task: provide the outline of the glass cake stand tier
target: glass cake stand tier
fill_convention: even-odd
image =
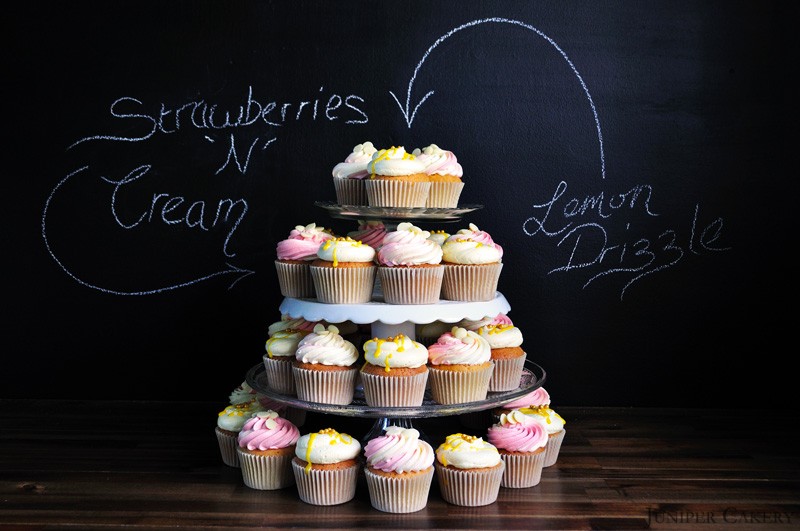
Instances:
[[[331,217],[342,219],[404,222],[455,222],[460,221],[463,215],[474,211],[483,208],[483,205],[467,204],[452,208],[435,208],[421,207],[417,208],[397,207],[377,207],[357,205],[342,205],[329,201],[316,201],[315,205],[326,210]]]

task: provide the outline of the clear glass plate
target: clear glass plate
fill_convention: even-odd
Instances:
[[[464,205],[454,208],[430,208],[378,207],[354,205],[341,205],[337,203],[328,201],[316,201],[315,205],[327,210],[332,217],[343,219],[363,220],[426,221],[453,222],[460,221],[464,214],[483,208],[483,205],[472,204]]]

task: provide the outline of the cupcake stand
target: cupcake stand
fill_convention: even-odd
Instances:
[[[361,304],[328,304],[312,299],[285,298],[280,305],[280,313],[312,321],[325,321],[333,324],[348,321],[361,325],[370,324],[371,337],[384,338],[401,334],[416,339],[416,325],[438,321],[455,324],[463,319],[476,320],[508,312],[511,306],[501,292],[497,292],[493,300],[474,302],[441,300],[435,304],[415,305],[398,305],[385,303],[378,282],[370,302]],[[374,407],[367,405],[360,385],[356,388],[353,402],[345,406],[304,401],[296,397],[275,392],[268,385],[263,362],[254,366],[246,373],[246,381],[253,389],[278,402],[298,409],[333,415],[376,419],[365,440],[378,436],[391,424],[409,428],[414,427],[414,419],[468,414],[499,407],[542,386],[546,377],[544,369],[530,360],[526,359],[519,387],[510,391],[488,393],[486,399],[474,402],[446,405],[434,402],[427,391],[422,405],[415,407]],[[474,205],[453,209],[401,209],[341,206],[331,203],[317,203],[335,217],[345,219],[371,219],[384,221],[388,229],[391,222],[454,222],[460,220],[461,215],[481,207]]]

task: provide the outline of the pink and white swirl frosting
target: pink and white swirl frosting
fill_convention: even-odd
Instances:
[[[546,426],[542,420],[524,414],[518,410],[513,410],[509,413],[502,414],[498,423],[491,426],[487,433],[487,440],[497,448],[511,452],[533,452],[546,446],[549,438]]]
[[[412,428],[404,428],[397,426],[389,426],[384,430],[384,434],[368,441],[364,449],[366,465],[385,472],[401,473],[421,471],[430,468],[433,464],[435,456],[433,448],[426,442],[419,439],[419,431]]]
[[[298,428],[289,421],[279,416],[274,410],[258,411],[246,421],[238,436],[238,443],[240,447],[249,450],[265,450],[286,448],[295,445],[300,436]]]
[[[457,264],[484,264],[500,262],[504,252],[501,246],[495,243],[492,238],[487,232],[479,230],[474,224],[470,224],[468,229],[462,229],[448,238],[442,246],[444,261]]]
[[[487,316],[477,320],[463,319],[457,325],[470,330],[477,331],[482,327],[488,325],[513,325],[512,320],[505,314],[500,313],[493,317]]]
[[[330,324],[327,328],[319,323],[312,333],[303,338],[298,345],[295,355],[297,360],[305,363],[347,367],[355,364],[359,357],[359,353],[356,347],[350,342],[342,338],[336,326]]]
[[[499,325],[488,324],[479,328],[477,332],[482,338],[486,339],[492,349],[497,349],[515,347],[521,346],[523,342],[523,337],[520,329],[512,325],[505,324]]]
[[[374,153],[371,160],[368,165],[368,172],[373,175],[394,176],[399,176],[419,174],[425,173],[425,167],[413,154],[407,153],[402,146],[398,147],[394,146],[388,149],[382,149]]]
[[[315,259],[317,251],[323,242],[335,237],[323,227],[317,227],[315,223],[304,226],[298,225],[291,231],[288,238],[277,243],[277,258],[280,260],[303,260],[310,261]]]
[[[344,161],[335,165],[332,171],[332,175],[336,178],[363,179],[368,176],[367,164],[372,160],[372,155],[377,151],[372,142],[369,141],[355,146],[350,154],[346,157]]]
[[[469,331],[460,327],[453,327],[450,332],[445,333],[440,336],[437,342],[428,347],[429,363],[433,365],[476,365],[489,362],[491,358],[491,349],[487,341],[474,331]]]
[[[551,402],[550,395],[543,387],[540,387],[535,390],[512,401],[504,404],[502,408],[507,409],[536,408],[542,406],[549,406]]]
[[[387,233],[387,229],[382,221],[359,221],[359,225],[358,230],[349,232],[347,235],[354,240],[360,241],[376,250],[383,242],[384,238]]]
[[[433,265],[440,264],[442,259],[442,250],[440,246],[428,239],[430,233],[419,228],[408,222],[399,223],[396,229],[387,233],[382,244],[377,251],[377,260],[380,265],[391,267],[398,266],[408,266],[428,264]]]
[[[421,150],[418,148],[411,153],[425,166],[425,172],[429,175],[447,175],[463,177],[463,167],[458,163],[456,155],[450,151],[444,150],[435,144],[431,144]]]
[[[275,322],[269,325],[268,330],[268,336],[272,336],[281,331],[298,331],[304,333],[311,333],[318,322],[309,321],[303,318],[295,318],[287,314],[283,314],[280,321]]]

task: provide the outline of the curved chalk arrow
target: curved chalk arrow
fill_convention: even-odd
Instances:
[[[46,220],[49,206],[57,191],[72,177],[88,169],[87,165],[72,172],[65,177],[54,187],[46,201],[42,216],[42,236],[48,252],[63,271],[81,285],[109,294],[116,295],[151,295],[189,286],[218,276],[229,274],[238,274],[237,278],[229,285],[228,289],[232,288],[241,280],[246,277],[255,273],[254,271],[239,268],[226,262],[227,269],[222,270],[202,277],[177,284],[151,290],[130,292],[113,290],[94,285],[79,278],[65,267],[55,254],[51,248],[47,238],[46,225]]]
[[[557,50],[567,63],[579,82],[585,93],[592,111],[596,126],[600,152],[601,170],[602,178],[605,178],[605,166],[602,133],[598,116],[593,100],[582,78],[573,64],[566,54],[550,37],[531,25],[515,20],[503,18],[487,18],[468,22],[451,30],[436,40],[426,51],[417,65],[409,82],[404,107],[392,91],[389,91],[405,117],[409,130],[420,107],[435,92],[430,90],[411,110],[411,94],[414,82],[421,67],[431,52],[441,43],[456,33],[464,29],[487,23],[500,23],[516,25],[531,31],[543,38]]]

